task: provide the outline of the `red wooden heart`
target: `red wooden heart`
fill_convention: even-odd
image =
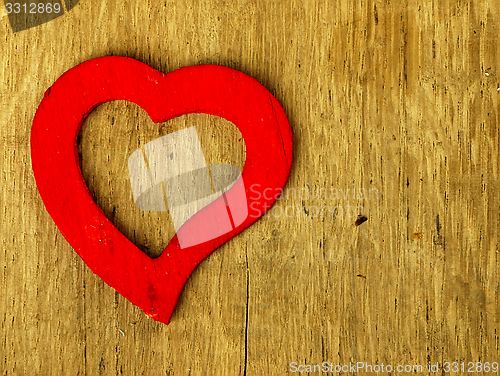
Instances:
[[[31,152],[33,169],[39,191],[47,210],[63,235],[93,272],[151,317],[167,324],[187,279],[196,266],[217,248],[258,220],[276,202],[276,195],[268,192],[280,192],[288,180],[292,161],[292,133],[285,114],[279,102],[256,80],[238,71],[220,66],[204,65],[182,68],[168,74],[164,74],[136,60],[123,57],[104,57],[87,61],[67,71],[47,90],[34,118],[31,136]],[[246,160],[242,176],[246,191],[249,216],[231,232],[201,244],[181,249],[176,234],[159,258],[151,259],[120,233],[93,200],[81,174],[77,149],[77,136],[86,117],[98,105],[111,100],[127,100],[141,106],[157,124],[187,113],[205,113],[222,117],[234,123],[240,131],[246,144]],[[203,211],[220,203],[221,197],[185,223],[183,227],[202,225]]]

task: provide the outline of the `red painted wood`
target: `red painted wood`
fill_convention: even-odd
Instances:
[[[292,160],[292,133],[285,114],[279,102],[257,81],[241,72],[220,66],[204,65],[182,68],[168,74],[164,74],[136,60],[123,57],[104,57],[87,61],[67,71],[47,90],[34,118],[31,136],[32,165],[39,191],[46,208],[63,235],[88,266],[108,284],[154,319],[168,324],[183,287],[194,268],[218,247],[251,225],[275,203],[277,192],[284,187],[289,177]],[[246,143],[246,161],[242,175],[248,199],[249,217],[233,231],[211,241],[184,249],[180,249],[177,235],[173,237],[159,258],[151,259],[120,233],[93,200],[81,174],[77,149],[77,136],[87,115],[98,105],[111,100],[125,100],[136,103],[146,111],[154,122],[158,123],[187,113],[205,113],[222,117],[237,125]],[[220,201],[221,197],[190,219],[184,226],[196,225],[197,218],[206,209]]]

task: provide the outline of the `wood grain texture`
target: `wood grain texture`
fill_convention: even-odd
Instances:
[[[314,364],[324,360],[333,363],[423,364],[450,361],[499,361],[499,227],[500,221],[498,56],[500,11],[495,1],[233,1],[113,1],[81,0],[70,13],[40,26],[12,35],[6,14],[1,9],[0,161],[1,318],[0,369],[3,375],[45,374],[232,375],[288,374],[290,362]],[[33,117],[46,89],[67,69],[88,59],[111,54],[133,57],[165,73],[187,65],[213,63],[235,68],[257,79],[282,103],[294,133],[294,162],[288,188],[303,189],[302,196],[290,194],[276,205],[295,213],[292,217],[269,215],[215,252],[196,269],[185,288],[169,326],[154,322],[107,286],[87,268],[57,230],[38,195],[30,163],[29,135]],[[144,114],[127,104],[123,108],[99,107],[85,124],[81,136],[83,173],[100,205],[123,196],[112,189],[112,181],[128,178],[111,156],[108,176],[97,163],[110,143],[120,151],[137,142],[137,135],[111,133],[108,117],[121,116],[138,125],[145,139],[153,139],[160,130],[147,124]],[[174,119],[178,127],[195,125],[200,131],[203,146],[218,151],[230,164],[242,157],[234,129],[211,118]],[[379,190],[371,199],[323,199],[305,194],[323,188],[349,189],[354,187]],[[363,205],[368,221],[356,228],[353,217],[328,215],[315,217],[313,206]],[[135,218],[140,234],[159,246],[173,233],[171,223],[161,235]],[[125,204],[120,221],[129,223]],[[214,122],[217,132],[213,133],[205,122]]]

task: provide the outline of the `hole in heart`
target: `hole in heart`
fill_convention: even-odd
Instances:
[[[134,103],[123,101],[112,101],[101,105],[92,112],[85,121],[78,137],[78,149],[83,177],[95,201],[105,214],[127,238],[152,258],[158,257],[176,232],[173,219],[167,204],[162,211],[158,211],[156,207],[151,207],[154,211],[143,210],[138,207],[144,208],[134,195],[134,189],[131,184],[129,163],[133,152],[144,154],[147,165],[148,161],[145,150],[157,140],[180,130],[194,132],[194,127],[207,165],[230,165],[238,167],[242,172],[245,160],[245,144],[241,134],[234,124],[220,117],[204,114],[187,114],[156,125],[145,111]],[[161,193],[165,197],[165,187],[162,183]]]

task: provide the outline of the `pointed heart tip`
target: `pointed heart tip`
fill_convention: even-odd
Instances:
[[[167,325],[170,323],[171,313],[167,315],[161,315],[157,313],[148,312],[144,312],[148,317],[153,319],[166,325]]]

